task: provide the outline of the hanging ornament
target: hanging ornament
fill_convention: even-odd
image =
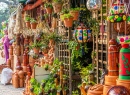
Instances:
[[[74,35],[75,39],[77,39],[79,43],[83,43],[87,42],[87,28],[82,24],[78,26],[74,32],[73,37]]]
[[[98,10],[100,10],[102,3],[102,1],[100,0],[88,0],[86,4],[86,5],[88,9],[89,10],[93,11]]]
[[[126,21],[126,17],[125,12],[126,14],[126,8],[124,2],[124,0],[112,0],[111,9],[110,10],[108,18],[107,16],[107,21],[114,22],[119,22]]]

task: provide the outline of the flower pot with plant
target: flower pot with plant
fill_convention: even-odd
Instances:
[[[53,0],[53,2],[54,12],[57,13],[61,12],[62,8],[63,2],[62,0]]]
[[[53,7],[51,3],[45,3],[44,6],[46,10],[47,14],[52,14]]]
[[[63,20],[62,18],[64,14],[68,14],[69,12],[70,11],[66,9],[62,9],[62,11],[60,13],[60,18],[62,22]]]
[[[64,14],[62,17],[62,18],[64,21],[65,28],[66,27],[72,27],[73,23],[73,17],[69,12],[68,14]]]
[[[74,17],[73,20],[77,20],[79,16],[79,12],[80,8],[71,8],[70,10],[70,14]]]
[[[37,25],[37,21],[33,18],[32,17],[30,21],[31,23],[31,29],[36,29]]]
[[[39,51],[42,45],[43,44],[39,41],[34,41],[34,42],[31,47],[32,48],[33,48],[34,53],[39,54]]]
[[[25,17],[26,27],[29,28],[31,27],[30,22],[31,19],[29,15],[26,15]]]

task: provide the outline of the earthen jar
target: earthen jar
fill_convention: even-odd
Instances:
[[[17,34],[16,37],[16,45],[20,45],[20,34]]]
[[[19,77],[17,73],[16,72],[13,76],[13,85],[15,88],[19,88]]]
[[[17,58],[16,69],[17,70],[22,70],[23,68],[22,69],[21,64],[19,58]]]
[[[119,76],[112,76],[106,75],[105,78],[105,85],[116,85],[116,81],[118,77]]]
[[[129,91],[130,89],[130,80],[123,80],[117,79],[117,85],[120,85],[126,87]]]
[[[20,88],[24,87],[24,79],[19,78],[21,79],[19,79],[20,87]]]
[[[9,59],[7,59],[7,65],[10,69],[11,67],[11,60]]]
[[[21,69],[18,73],[19,78],[22,79],[24,78],[24,71],[22,70]]]
[[[24,51],[23,58],[23,66],[27,66],[28,62],[27,64],[28,59],[26,51]]]
[[[13,55],[13,46],[11,44],[9,47],[9,55]]]
[[[15,50],[15,54],[18,56],[22,55],[21,54],[21,49],[20,45],[18,46],[16,46]]]
[[[107,94],[111,87],[114,87],[111,85],[104,85],[103,90],[103,95],[107,95]]]

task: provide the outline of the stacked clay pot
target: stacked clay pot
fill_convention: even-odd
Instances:
[[[14,56],[13,55],[13,46],[11,44],[9,47],[9,61],[11,61],[10,64],[10,68],[13,69]],[[7,63],[8,63],[8,62],[7,61]]]
[[[103,91],[103,95],[107,95],[108,90],[113,86],[116,85],[116,81],[118,77],[118,72],[119,72],[118,68],[118,64],[119,56],[118,58],[119,54],[119,49],[117,45],[117,43],[115,39],[111,39],[109,42],[108,55],[108,75],[105,76],[105,82]]]
[[[119,79],[117,79],[117,85],[121,85],[125,87],[130,90],[130,51],[129,44],[122,44],[122,48],[121,48],[119,57],[120,57],[119,61],[120,65],[119,70]]]

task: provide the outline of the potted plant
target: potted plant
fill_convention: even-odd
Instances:
[[[43,44],[39,41],[34,41],[34,42],[31,47],[32,48],[33,48],[34,53],[39,54],[39,51],[42,45]]]
[[[31,19],[29,15],[26,15],[25,17],[26,27],[29,28],[31,27],[30,22]]]
[[[62,18],[64,14],[68,14],[69,12],[70,11],[66,9],[62,9],[61,14],[60,12],[60,17],[61,21],[63,21]]]
[[[72,95],[80,95],[78,90],[74,90],[76,91],[72,91]]]
[[[47,71],[48,69],[49,71],[49,64],[44,64],[43,68]]]
[[[73,17],[69,12],[68,14],[64,14],[62,17],[62,19],[64,22],[65,27],[72,27],[73,23]]]
[[[32,17],[30,21],[31,23],[31,29],[36,29],[37,25],[37,21],[33,18]]]
[[[54,12],[57,13],[61,12],[62,8],[63,2],[62,0],[53,0],[53,4]]]
[[[44,6],[46,10],[47,13],[50,14],[52,13],[53,7],[51,3],[45,3]]]
[[[71,8],[70,10],[70,14],[74,17],[73,20],[77,20],[79,16],[79,12],[80,8]]]
[[[67,75],[63,75],[63,82],[64,84],[67,83],[68,76]]]
[[[43,43],[42,48],[41,46],[42,53],[43,55],[48,53],[48,50],[49,48],[47,44]]]
[[[33,67],[34,67],[34,65],[36,61],[37,58],[38,60],[39,56],[39,55],[33,52],[28,54],[30,55],[30,61],[31,62],[30,66]]]

